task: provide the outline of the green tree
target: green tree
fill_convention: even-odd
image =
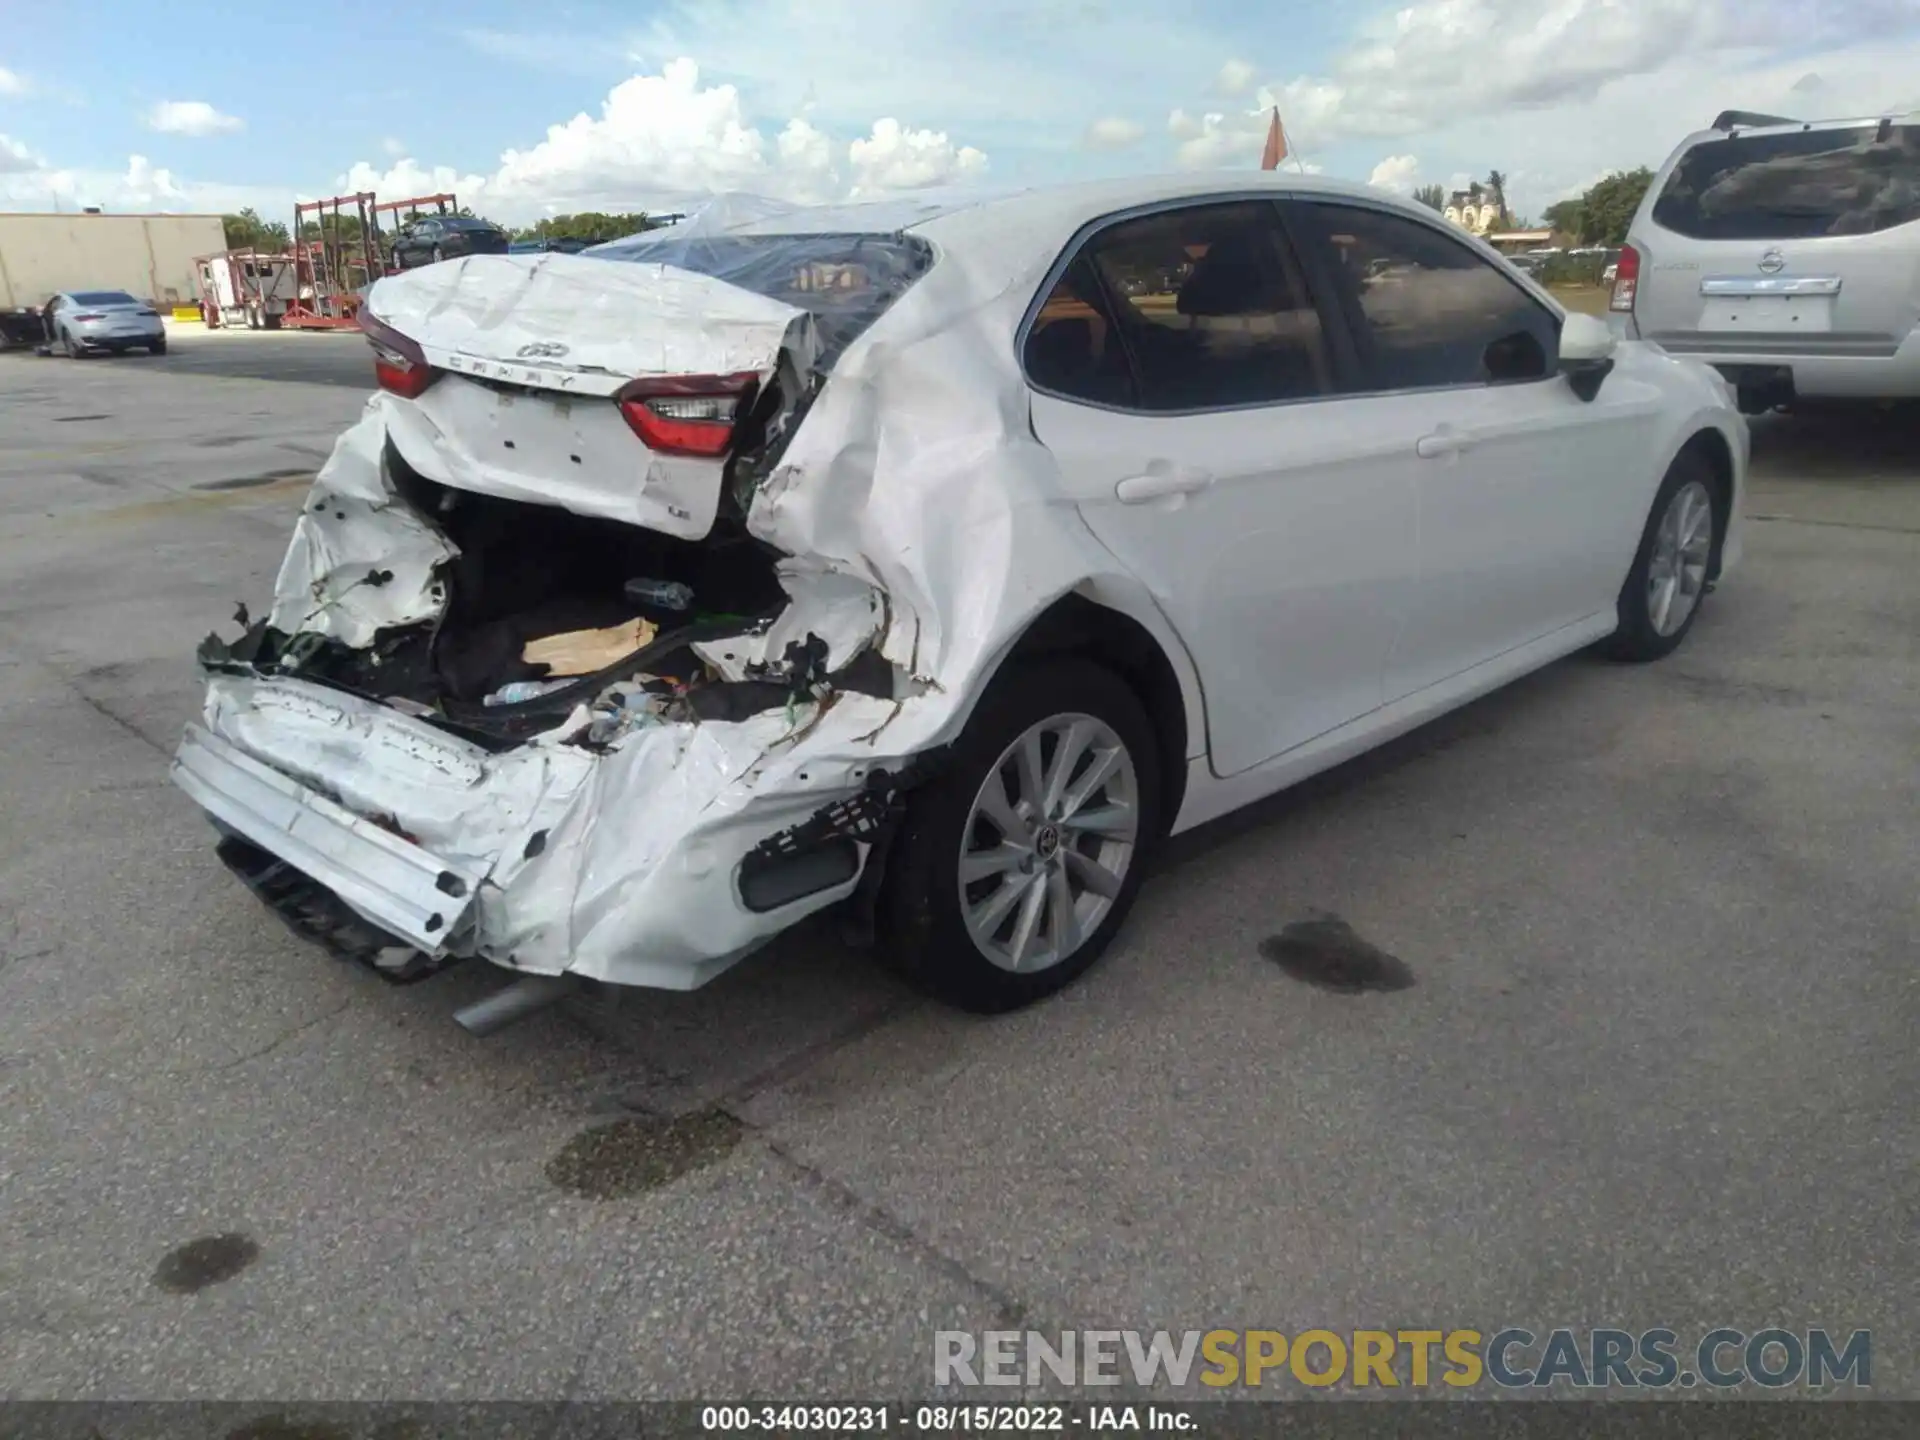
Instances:
[[[1580,236],[1585,243],[1614,246],[1624,243],[1631,221],[1653,180],[1653,173],[1644,166],[1634,170],[1609,174],[1586,191],[1580,201],[1582,221]]]
[[[1570,236],[1578,240],[1583,236],[1585,224],[1584,201],[1580,196],[1557,202],[1547,207],[1543,216],[1545,223],[1556,232]]]
[[[1440,184],[1428,184],[1417,187],[1413,192],[1413,200],[1437,212],[1445,211],[1446,193]]]
[[[1492,170],[1485,181],[1486,191],[1496,209],[1497,213],[1503,220],[1509,216],[1505,192],[1506,178],[1502,171]]]
[[[582,212],[548,217],[533,225],[515,230],[512,236],[518,240],[563,240],[602,241],[615,239],[656,228],[662,223],[642,212],[625,213]]]
[[[222,218],[225,239],[228,249],[250,249],[275,252],[285,250],[290,242],[287,226],[280,222],[265,222],[251,206],[236,214],[226,214]]]

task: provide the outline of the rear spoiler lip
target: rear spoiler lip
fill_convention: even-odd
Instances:
[[[1728,131],[1738,128],[1760,128],[1807,123],[1795,118],[1736,110],[1725,110],[1716,116],[1709,128],[1716,131]]]

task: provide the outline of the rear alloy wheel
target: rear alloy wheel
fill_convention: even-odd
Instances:
[[[1095,963],[1121,925],[1142,880],[1143,861],[1159,832],[1159,764],[1151,723],[1134,693],[1111,672],[1081,659],[1020,664],[995,680],[938,779],[916,793],[887,871],[887,940],[895,964],[932,993],[966,1010],[995,1014],[1027,1005],[1066,986]]]
[[[1724,522],[1714,496],[1714,475],[1702,457],[1686,453],[1676,460],[1655,498],[1640,547],[1617,600],[1619,628],[1603,647],[1613,658],[1640,663],[1661,658],[1677,648],[1696,619],[1718,549]]]
[[[63,353],[67,358],[75,360],[82,358],[82,352],[69,330],[62,329],[61,336]]]

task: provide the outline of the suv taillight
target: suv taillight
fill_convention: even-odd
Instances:
[[[417,343],[363,312],[357,319],[373,351],[376,380],[380,387],[403,398],[416,398],[437,379],[440,372],[430,365]]]
[[[1619,255],[1609,307],[1613,312],[1631,312],[1634,308],[1641,257],[1634,247],[1629,244],[1623,246]]]
[[[759,380],[753,371],[722,376],[640,377],[625,386],[614,396],[627,423],[647,446],[656,452],[704,458],[720,458],[730,450],[738,421],[748,412]]]

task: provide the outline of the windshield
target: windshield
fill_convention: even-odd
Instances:
[[[931,266],[934,254],[926,242],[904,234],[811,234],[778,236],[674,235],[669,231],[653,231],[593,248],[588,254],[609,260],[666,264],[718,278],[809,312],[814,317],[822,349],[820,366],[824,370]]]
[[[1675,166],[1652,211],[1653,222],[1670,231],[1699,239],[1781,240],[1870,233],[1920,220],[1920,126],[1872,125],[1739,136],[1700,142]]]
[[[117,291],[98,291],[96,292],[76,292],[71,296],[77,305],[87,306],[137,305],[142,303],[130,294]]]

